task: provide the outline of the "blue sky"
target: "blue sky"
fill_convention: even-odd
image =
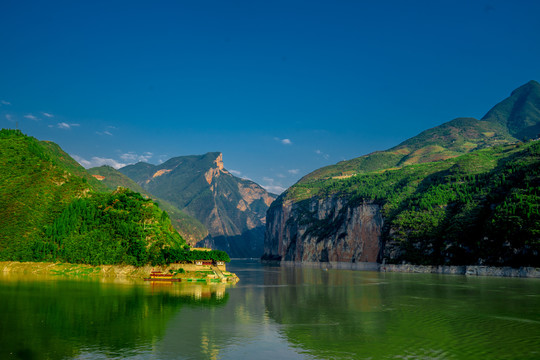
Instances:
[[[277,194],[314,169],[392,146],[426,129],[461,116],[481,117],[514,89],[530,80],[540,80],[540,1],[230,1],[1,1],[0,6],[0,127],[19,128],[28,135],[55,142],[85,166],[108,164],[116,167],[142,160],[156,164],[175,156],[223,151],[225,168],[240,176],[250,178]]]

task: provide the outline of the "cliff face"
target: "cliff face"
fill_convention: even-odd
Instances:
[[[380,206],[371,202],[364,202],[352,204],[345,198],[335,196],[327,198],[313,198],[299,202],[285,201],[272,206],[267,213],[267,224],[265,238],[265,259],[278,259],[286,261],[325,262],[331,261],[352,262],[376,262],[380,256],[382,227],[384,223]]]
[[[277,199],[267,213],[264,259],[278,259],[286,261],[321,261],[406,263],[428,265],[540,266],[540,141],[520,142],[519,138],[537,139],[540,132],[540,84],[534,80],[512,92],[511,96],[494,107],[482,120],[459,118],[427,130],[395,147],[319,169],[305,176]]]
[[[197,242],[196,246],[204,246],[226,251],[232,257],[260,257],[263,251],[264,231],[266,210],[276,197],[254,182],[236,177],[224,168],[222,153],[217,152],[194,156],[184,156],[173,158],[158,166],[141,163],[125,167],[119,170],[142,186],[146,191],[155,196],[164,199],[200,221],[208,230],[209,235],[202,241]]]

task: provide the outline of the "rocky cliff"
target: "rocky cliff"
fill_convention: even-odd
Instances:
[[[482,120],[459,118],[425,131],[395,147],[319,169],[307,175],[278,198],[267,212],[264,259],[312,262],[374,262],[446,265],[540,266],[540,141],[520,141],[538,138],[540,122],[540,83],[531,81],[512,92],[511,96],[491,109]]]
[[[335,261],[350,262],[376,262],[380,255],[382,230],[384,223],[380,205],[371,202],[351,203],[349,199],[334,196],[327,198],[313,198],[296,203],[292,201],[286,201],[271,207],[267,213],[267,218],[265,252],[265,259],[277,259],[286,261],[323,262]]]
[[[119,170],[132,179],[152,195],[165,200],[197,219],[208,229],[209,235],[203,240],[197,243],[196,246],[204,246],[226,251],[231,257],[260,257],[263,252],[264,231],[266,211],[276,196],[269,193],[260,186],[252,181],[236,177],[224,168],[222,153],[213,152],[202,155],[182,156],[173,158],[160,165],[141,163],[125,167]]]

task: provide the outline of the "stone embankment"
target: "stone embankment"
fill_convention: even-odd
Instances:
[[[540,268],[528,267],[515,268],[507,267],[497,267],[473,265],[469,266],[437,266],[419,265],[403,264],[399,265],[393,264],[379,264],[379,271],[384,272],[395,272],[418,273],[452,274],[458,275],[477,276],[515,277],[528,278],[540,278]]]
[[[447,274],[454,275],[479,276],[509,277],[532,278],[540,278],[540,268],[530,267],[513,268],[509,267],[501,267],[479,266],[475,265],[469,266],[434,266],[422,265],[402,264],[398,265],[394,264],[381,264],[373,262],[359,262],[355,263],[339,262],[305,262],[285,261],[263,260],[263,263],[269,263],[278,264],[282,266],[289,266],[308,267],[326,269],[353,270],[366,271],[394,272],[415,273]]]
[[[95,276],[119,278],[137,278],[142,279],[148,277],[152,271],[160,271],[168,274],[170,270],[174,271],[182,269],[186,272],[176,276],[187,279],[206,279],[210,280],[218,277],[221,279],[223,275],[227,282],[237,283],[239,280],[235,274],[229,273],[224,265],[216,266],[203,266],[192,264],[173,264],[166,266],[148,266],[137,267],[129,265],[102,265],[96,266],[81,264],[30,262],[0,262],[0,273],[6,273],[48,275],[87,276]],[[212,267],[219,269],[221,276],[214,271]]]

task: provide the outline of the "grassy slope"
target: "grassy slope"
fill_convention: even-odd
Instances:
[[[382,169],[399,168],[403,166],[442,160],[459,156],[475,150],[487,147],[517,141],[501,125],[469,118],[459,118],[425,131],[389,150],[377,152],[322,168],[315,171],[303,178],[300,182],[308,182],[315,179],[354,175]]]
[[[203,224],[193,217],[180,210],[175,206],[164,200],[151,195],[138,184],[125,175],[111,167],[107,166],[102,166],[86,170],[91,174],[106,177],[100,182],[111,190],[115,190],[118,186],[131,189],[142,194],[158,203],[161,209],[168,213],[172,223],[175,228],[189,244],[194,244],[208,235],[208,231]]]
[[[462,155],[474,150],[506,143],[512,143],[524,139],[537,138],[540,133],[540,84],[535,81],[530,81],[512,92],[510,96],[496,105],[480,120],[472,118],[459,118],[427,130],[412,138],[388,150],[377,152],[321,168],[305,176],[300,182],[339,176],[348,176],[378,170],[401,167],[401,166],[442,160]]]

